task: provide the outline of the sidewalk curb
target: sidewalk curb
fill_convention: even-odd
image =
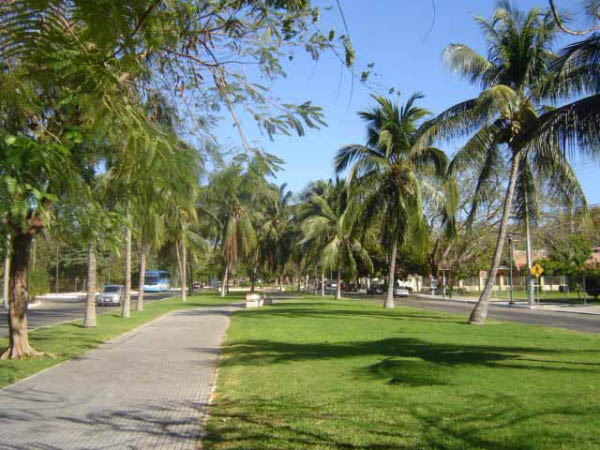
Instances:
[[[525,306],[504,304],[506,303],[502,301],[503,305],[496,302],[491,302],[488,304],[495,306],[507,308],[514,308],[523,309],[531,311],[543,311],[565,313],[573,314],[594,315],[600,315],[600,312],[577,311],[573,311],[562,309],[554,308],[550,309],[542,308],[529,308]],[[432,300],[435,300],[447,302],[451,302],[459,304],[476,304],[478,300],[458,300],[425,294],[418,294],[414,293],[416,294],[411,294],[415,297]]]

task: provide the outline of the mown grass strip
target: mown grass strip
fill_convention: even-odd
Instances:
[[[403,307],[390,311],[357,301],[330,301],[306,297],[255,310],[240,310],[234,314],[228,333],[204,445],[209,449],[499,449],[599,449],[600,442],[600,336],[505,322],[492,322],[482,327],[465,325],[465,318]]]
[[[178,297],[147,303],[143,312],[132,311],[130,319],[122,319],[119,311],[113,311],[97,315],[97,327],[89,329],[83,328],[81,320],[40,328],[30,333],[30,343],[38,350],[55,355],[55,358],[35,358],[19,361],[0,361],[0,388],[8,385],[67,360],[75,358],[107,341],[172,311],[217,305],[227,302],[241,302],[241,296],[230,296],[224,299],[215,294],[205,294],[191,297],[183,304]],[[8,344],[8,337],[0,338],[0,348],[5,348]]]

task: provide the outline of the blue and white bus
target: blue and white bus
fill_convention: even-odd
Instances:
[[[166,271],[158,270],[149,270],[145,272],[144,291],[153,292],[158,292],[162,291],[169,290],[171,286],[170,283],[170,273]]]

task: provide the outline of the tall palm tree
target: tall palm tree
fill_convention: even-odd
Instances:
[[[406,242],[410,234],[414,243],[419,243],[423,251],[427,240],[428,232],[423,212],[423,195],[439,197],[435,183],[444,179],[448,162],[445,152],[430,146],[421,149],[414,146],[420,134],[419,125],[431,113],[415,104],[424,96],[415,92],[404,105],[400,106],[385,98],[374,96],[377,106],[369,111],[360,112],[359,116],[367,122],[367,145],[352,144],[340,149],[335,158],[335,168],[338,173],[351,166],[349,182],[360,187],[363,197],[362,204],[367,226],[380,212],[384,221],[382,238],[391,249],[389,256],[388,289],[384,304],[385,308],[394,308],[393,294],[398,247]]]
[[[256,246],[256,233],[252,219],[256,211],[252,210],[250,202],[254,194],[252,177],[253,173],[245,171],[240,164],[234,164],[211,176],[208,194],[205,205],[200,210],[213,219],[219,229],[217,241],[221,249],[224,263],[221,293],[222,298],[226,295],[229,277],[241,259],[249,254]]]
[[[291,224],[291,217],[289,209],[289,205],[292,195],[291,191],[286,191],[287,185],[285,183],[278,188],[273,187],[273,198],[268,201],[264,212],[264,220],[259,230],[259,244],[262,264],[264,268],[277,275],[280,290],[282,290],[283,275],[287,264],[292,254],[290,246],[292,241],[289,236],[293,231]]]
[[[372,270],[371,259],[359,239],[359,225],[358,220],[360,211],[359,198],[347,190],[343,181],[337,179],[335,183],[328,183],[322,195],[313,194],[306,203],[301,226],[304,237],[301,243],[315,242],[318,249],[323,243],[320,254],[321,265],[336,270],[336,299],[341,299],[341,282],[342,270],[347,270],[353,274],[357,272],[357,257]]]
[[[453,106],[428,123],[420,143],[421,147],[427,145],[430,139],[469,136],[468,141],[456,154],[450,169],[478,162],[482,165],[480,182],[491,167],[506,160],[510,161],[509,179],[503,205],[503,212],[491,265],[483,292],[469,319],[471,324],[483,324],[487,316],[487,308],[499,266],[521,164],[525,153],[531,153],[533,158],[543,155],[555,156],[561,153],[560,146],[546,144],[533,146],[529,137],[530,130],[538,126],[541,118],[538,91],[546,76],[554,58],[552,48],[556,35],[556,27],[550,12],[533,8],[526,13],[512,6],[509,0],[497,1],[497,8],[490,22],[480,17],[475,18],[483,30],[488,43],[488,58],[484,57],[464,44],[450,44],[444,54],[452,69],[469,80],[482,86],[483,90],[478,96]]]
[[[308,241],[303,239],[301,227],[303,220],[307,218],[311,212],[309,201],[313,195],[323,196],[327,196],[331,189],[331,181],[317,180],[310,183],[299,195],[299,202],[294,208],[294,221],[300,233],[299,238],[295,241],[299,243],[293,247],[293,253],[297,256],[297,260],[299,264],[306,272],[310,272],[313,267],[320,269],[320,296],[325,297],[325,275],[326,267],[321,260],[321,255],[324,248],[327,244],[327,235],[320,235]]]

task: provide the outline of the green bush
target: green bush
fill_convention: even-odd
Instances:
[[[29,271],[28,286],[29,294],[32,301],[36,296],[45,294],[50,291],[50,277],[46,269],[42,268],[37,268]]]

